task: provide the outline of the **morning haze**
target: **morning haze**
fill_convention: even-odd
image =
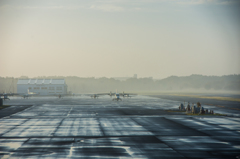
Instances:
[[[18,77],[25,75],[29,77],[46,76],[67,76],[90,77],[129,77],[136,73],[140,77],[152,77],[156,79],[160,79],[168,77],[172,75],[181,76],[187,76],[192,74],[215,75],[219,76],[240,73],[240,53],[240,34],[239,1],[233,0],[217,0],[213,1],[205,0],[198,0],[194,1],[188,0],[179,1],[173,0],[156,0],[152,1],[138,0],[128,1],[124,0],[120,1],[115,0],[111,1],[104,0],[100,1],[93,0],[87,1],[62,1],[52,0],[34,1],[23,0],[19,1],[11,0],[2,0],[0,3],[0,18],[1,24],[0,35],[1,51],[0,66],[1,77],[9,76]]]
[[[84,158],[155,158],[174,159],[191,158],[240,159],[240,29],[240,0],[0,0],[0,152],[1,158],[46,158],[65,158],[69,159]]]
[[[67,89],[69,93],[94,93],[111,92],[136,92],[141,94],[164,93],[177,93],[175,92],[187,93],[191,92],[192,93],[222,93],[239,94],[240,90],[240,75],[214,76],[193,75],[189,76],[182,76],[180,77],[176,76],[172,76],[159,80],[155,80],[150,77],[148,78],[127,77],[125,78],[104,78],[106,77],[98,78],[92,78],[94,77],[85,78],[73,76],[40,76],[34,78],[36,79],[65,79],[68,88]],[[16,89],[18,78],[14,78],[8,77],[6,78],[0,77],[0,92],[12,92],[16,93],[18,89]],[[27,79],[28,77],[24,76],[19,79]]]

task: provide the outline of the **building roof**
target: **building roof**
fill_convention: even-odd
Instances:
[[[65,84],[65,80],[63,79],[19,79],[17,83],[18,84]]]

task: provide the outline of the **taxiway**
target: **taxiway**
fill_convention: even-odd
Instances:
[[[177,108],[180,103],[176,101],[151,97],[141,96],[137,96],[134,98],[124,98],[123,101],[116,102],[107,97],[96,99],[91,99],[88,97],[67,97],[62,99],[43,97],[35,97],[28,99],[13,98],[9,101],[5,101],[4,104],[13,106],[0,110],[0,118],[0,157],[5,158],[105,158],[164,158],[168,159],[177,158],[207,158],[211,159],[216,158],[235,158],[240,155],[240,124],[239,111],[235,110],[228,111],[228,116],[189,116],[179,112],[167,112],[164,110]],[[214,108],[215,112],[224,111],[221,108],[207,105],[204,107]]]

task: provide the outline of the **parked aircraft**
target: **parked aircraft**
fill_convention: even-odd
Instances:
[[[118,100],[122,101],[121,97],[120,99],[120,94],[119,93],[115,93],[115,97],[111,100],[116,101],[120,101]]]
[[[65,94],[56,94],[53,96],[58,96],[58,98],[61,98],[67,96],[73,97],[77,96],[81,96],[81,94],[69,93]]]
[[[91,96],[90,97],[95,99],[103,95],[109,95],[110,97],[115,96],[112,100],[118,100],[116,101],[122,100],[120,97],[120,96],[125,97],[133,97],[129,95],[135,95],[137,94],[123,93],[125,92],[121,93],[117,93],[117,90],[116,93],[111,93],[113,92],[108,93],[104,93],[94,94],[86,94],[87,96]]]
[[[137,95],[138,94],[126,93],[122,92],[124,93],[119,93],[120,96],[126,97],[130,97],[130,99],[133,95]]]
[[[10,100],[11,99],[7,97],[10,96],[19,95],[15,93],[3,93],[1,94],[0,95],[0,96],[3,100],[7,100],[6,99]],[[3,97],[4,98],[2,98],[2,97]]]
[[[100,93],[98,94],[85,94],[86,96],[90,96],[90,97],[95,99],[99,97],[99,96],[106,95],[108,94],[104,93]]]
[[[30,92],[29,89],[28,89],[26,94],[23,93],[17,94],[23,97],[24,99],[28,99],[28,98],[33,96],[38,95],[38,93]]]
[[[6,93],[0,94],[0,96],[3,96],[3,99],[6,100],[6,99],[10,100],[11,99],[7,97],[9,96],[20,96],[24,98],[24,99],[27,98],[31,97],[32,96],[37,95],[37,93],[31,92],[30,93],[28,89],[28,93]]]

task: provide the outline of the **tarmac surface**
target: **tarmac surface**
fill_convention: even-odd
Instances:
[[[55,97],[35,97],[28,99],[23,99],[15,97],[8,101],[4,101],[4,104],[13,106],[0,110],[0,157],[3,158],[104,158],[164,158],[168,159],[183,158],[200,158],[215,159],[228,158],[228,159],[240,157],[240,111],[236,110],[232,110],[227,111],[227,116],[190,116],[180,112],[168,112],[164,110],[177,109],[181,102],[170,100],[144,96],[137,96],[133,98],[124,98],[123,101],[112,101],[110,97],[105,96],[98,99],[93,99],[83,96],[81,97],[64,97],[62,100]],[[211,109],[218,113],[226,112],[226,108],[204,105],[204,107]]]

